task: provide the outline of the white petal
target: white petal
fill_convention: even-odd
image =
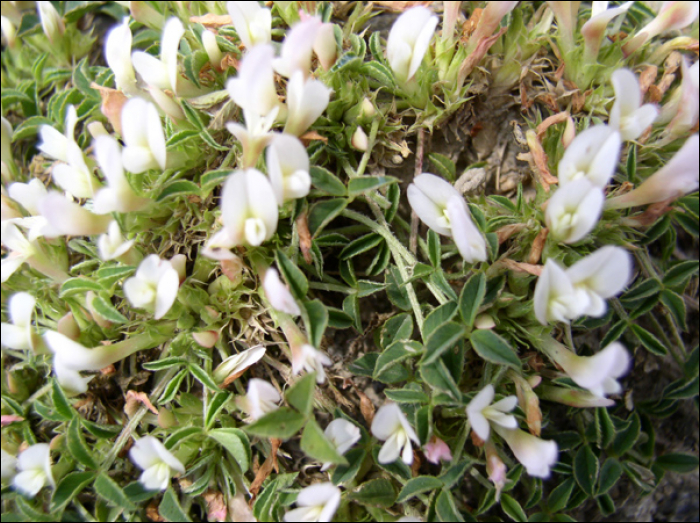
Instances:
[[[159,167],[164,170],[166,166],[166,145],[163,128],[157,110],[153,104],[148,104],[146,111],[147,135],[148,145],[151,153]]]
[[[53,366],[55,375],[58,382],[61,387],[67,394],[76,395],[83,394],[88,391],[88,384],[95,376],[82,377],[79,372],[66,366],[62,360],[58,358],[54,358],[54,362]]]
[[[263,286],[266,296],[274,308],[282,312],[296,316],[302,315],[299,307],[287,287],[282,282],[277,271],[273,268],[268,268],[265,274],[263,282]]]
[[[414,184],[409,184],[407,191],[407,195],[409,203],[412,209],[418,216],[423,223],[439,234],[446,236],[451,236],[451,229],[445,225],[444,214],[443,208],[440,207]]]
[[[342,418],[339,418],[332,421],[325,429],[324,434],[335,446],[338,453],[342,455],[350,449],[354,444],[358,442],[361,436],[360,429],[352,423]]]
[[[145,52],[137,51],[132,54],[132,62],[135,69],[143,79],[146,84],[156,87],[162,90],[171,88],[169,72],[165,65],[157,58]]]
[[[229,80],[226,86],[230,96],[235,103],[246,111],[259,116],[268,115],[279,103],[275,87],[272,63],[275,49],[270,45],[257,45],[247,52],[241,62],[237,78]]]
[[[24,472],[21,472],[14,477],[13,482],[13,486],[26,497],[30,498],[34,498],[45,485],[46,483],[46,476],[41,470],[29,470]]]
[[[8,453],[3,449],[0,449],[1,453],[1,473],[2,471],[1,479],[4,480],[12,478],[16,473],[17,459],[13,456]]]
[[[122,156],[124,167],[130,172],[137,174],[144,172],[151,169],[155,169],[159,166],[151,151],[148,147],[132,146],[127,146],[123,149]]]
[[[131,59],[132,34],[128,24],[129,17],[126,17],[122,23],[111,29],[107,36],[105,46],[105,60],[114,73],[117,88],[123,90],[126,94],[133,93],[136,89],[136,85],[135,74]]]
[[[46,218],[51,229],[45,236],[50,237],[55,237],[67,235],[74,236],[88,236],[100,234],[106,231],[112,218],[97,215],[64,198],[61,194],[52,191],[38,204],[42,216]]]
[[[379,440],[387,440],[401,428],[401,423],[400,418],[403,414],[397,404],[393,403],[389,403],[382,406],[375,414],[371,427],[372,434]],[[398,457],[399,450],[397,449],[396,457]]]
[[[441,177],[428,173],[423,173],[413,179],[413,184],[419,189],[433,202],[440,207],[446,208],[449,201],[455,196],[461,197],[460,193],[448,182]]]
[[[483,441],[487,441],[489,437],[490,433],[490,426],[488,421],[480,412],[474,412],[469,415],[469,419],[472,429]]]
[[[154,447],[160,461],[168,466],[171,470],[181,474],[185,474],[185,468],[183,464],[171,453],[170,453],[160,441],[156,440]]]
[[[225,227],[213,235],[202,250],[202,255],[214,259],[222,261],[225,260],[235,260],[239,258],[228,250],[239,244],[241,240],[235,241],[229,234],[229,232]]]
[[[139,481],[144,486],[146,490],[157,491],[164,491],[169,487],[171,476],[169,467],[163,463],[159,463],[145,470],[140,477]]]
[[[620,129],[621,119],[630,115],[641,106],[641,95],[640,86],[636,76],[633,72],[628,69],[622,68],[614,71],[611,77],[611,82],[615,92],[615,102],[610,114],[610,127],[616,130]]]
[[[173,92],[177,92],[178,68],[177,57],[180,41],[184,35],[185,30],[183,25],[178,18],[172,17],[166,23],[164,27],[160,53],[162,63],[165,65],[167,72],[170,88]]]
[[[565,321],[573,315],[574,310],[562,311],[552,305],[566,304],[572,302],[576,298],[573,286],[565,271],[556,262],[550,258],[546,263],[543,271],[536,284],[533,301],[535,314],[539,322],[543,325],[547,325],[549,321],[553,320],[560,321]]]
[[[132,447],[129,453],[131,459],[137,466],[143,470],[151,468],[161,462],[158,451],[158,446],[162,444],[155,438],[151,436],[146,436],[136,441]]]
[[[505,428],[514,429],[518,427],[517,421],[515,416],[509,414],[505,414],[501,412],[494,411],[491,408],[487,419],[491,422],[495,423]]]
[[[19,292],[14,294],[13,294],[9,301],[9,307],[10,317],[13,324],[18,327],[23,327],[30,326],[33,313],[36,306],[36,299],[28,293],[24,292]]]
[[[241,244],[244,237],[244,231],[245,221],[248,216],[248,205],[247,196],[248,196],[246,171],[236,171],[229,176],[224,184],[221,196],[222,220],[232,242],[236,245]]]
[[[306,77],[310,71],[311,63],[312,49],[317,33],[321,25],[321,20],[316,17],[311,17],[294,25],[286,36],[282,48],[281,57],[274,60],[274,67],[277,72],[288,79],[294,72],[299,71]]]
[[[325,505],[334,502],[340,495],[340,491],[336,486],[331,483],[321,483],[319,484],[312,485],[301,490],[297,498],[296,503],[299,506],[314,506]]]
[[[155,313],[154,318],[157,320],[162,318],[171,308],[177,296],[179,288],[179,275],[168,261],[161,262],[170,266],[166,273],[162,276],[158,282],[156,295],[155,308]]]
[[[447,213],[450,220],[451,230],[452,237],[463,259],[468,263],[472,263],[482,262],[487,260],[487,249],[485,240],[471,219],[467,206],[461,196],[455,196],[448,201],[447,208]]]
[[[19,203],[32,215],[38,215],[38,202],[47,195],[47,190],[41,181],[35,177],[27,183],[13,183],[9,186],[8,191],[10,198],[11,198]]]
[[[510,412],[517,406],[518,400],[516,396],[508,396],[492,404],[490,408],[504,412]]]
[[[284,515],[284,521],[292,523],[293,522],[313,522],[317,521],[318,513],[318,508],[314,506],[310,507],[302,507],[292,510],[288,512]],[[242,3],[248,3],[247,1]]]
[[[119,188],[125,184],[129,185],[125,177],[122,165],[121,153],[118,142],[110,136],[100,136],[95,139],[94,144],[95,155],[99,166],[110,187]]]
[[[381,464],[386,464],[395,462],[401,454],[402,448],[406,441],[405,435],[401,432],[395,432],[386,441],[380,450],[378,457],[378,462]]]
[[[135,277],[133,277],[126,280],[123,284],[123,288],[125,296],[131,304],[133,306],[137,308],[151,308],[155,303],[157,293],[154,285],[142,279]]]
[[[580,240],[594,228],[601,214],[604,201],[604,194],[601,188],[593,185],[585,178],[580,178],[558,189],[549,201],[545,214],[545,220],[553,238],[564,243],[574,243]]]
[[[8,348],[16,350],[26,350],[30,349],[30,340],[27,334],[27,329],[24,327],[19,327],[15,325],[5,323],[1,323],[1,341],[2,345]]]
[[[36,146],[43,154],[53,159],[65,162],[68,160],[67,153],[67,149],[68,139],[62,134],[52,127],[47,125],[42,125],[39,130],[39,136],[43,142]]]
[[[418,69],[429,47],[430,42],[437,26],[438,22],[437,16],[432,15],[427,21],[420,30],[415,42],[412,53],[411,60],[408,72],[408,81],[412,78]]]
[[[7,281],[21,266],[25,262],[27,258],[26,256],[16,255],[11,254],[3,258],[2,257],[1,268],[1,276],[0,281],[3,283]]]
[[[624,248],[613,246],[605,246],[577,262],[567,270],[567,274],[575,287],[581,287],[594,292],[603,298],[609,298],[618,294],[626,287],[630,280],[632,272],[632,257]]]
[[[580,178],[587,178],[589,182],[599,187],[605,187],[613,175],[619,156],[621,143],[619,134],[616,134],[614,129],[605,125],[595,125],[578,134],[566,150],[558,166],[558,179],[562,187]]]
[[[17,466],[20,471],[36,470],[45,471],[48,463],[50,467],[50,448],[48,444],[41,443],[30,446],[18,456],[18,462]]]
[[[413,452],[411,443],[409,438],[405,443],[403,448],[402,455],[402,459],[405,464],[409,466],[413,463]]]
[[[298,136],[304,133],[318,118],[325,110],[328,105],[330,98],[330,90],[321,82],[317,80],[309,80],[304,82],[302,73],[298,71],[292,75],[288,83],[287,96],[288,117],[285,129],[286,133]]]
[[[266,230],[265,241],[270,240],[276,231],[278,220],[278,211],[277,202],[271,185],[267,177],[255,169],[250,169],[246,171],[246,177],[247,203],[249,211],[252,215],[263,221]]]

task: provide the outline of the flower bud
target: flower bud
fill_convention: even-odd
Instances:
[[[328,71],[333,65],[337,58],[337,44],[335,36],[334,25],[330,23],[323,23],[318,30],[316,36],[313,46],[313,49],[317,56],[324,70]]]
[[[52,45],[57,45],[61,40],[65,31],[65,26],[62,18],[54,7],[51,2],[45,1],[39,1],[37,5],[39,17],[41,22],[42,28]]]
[[[475,328],[485,330],[490,330],[495,328],[496,324],[492,316],[488,314],[484,313],[477,316],[474,323]]]
[[[427,51],[439,19],[427,8],[423,6],[417,6],[409,9],[396,19],[390,31],[387,41],[386,53],[389,64],[399,82],[404,83],[412,79],[419,67]]]
[[[214,68],[219,69],[223,56],[216,40],[216,35],[211,31],[205,29],[202,33],[202,42],[211,64]]]
[[[445,442],[436,436],[432,436],[431,440],[424,448],[424,455],[428,461],[434,464],[438,464],[442,461],[450,462],[453,458],[450,449]]]
[[[368,137],[364,131],[361,126],[358,126],[353,134],[351,141],[352,146],[356,149],[363,152],[367,151],[369,143],[368,142]]]
[[[647,25],[637,32],[637,35],[629,41],[623,47],[623,51],[627,57],[636,51],[649,40],[662,33],[669,31],[682,29],[690,25],[698,18],[699,6],[697,2],[679,1],[666,1],[663,4],[657,16]]]
[[[8,17],[2,16],[0,19],[0,28],[7,44],[8,48],[14,48],[16,44],[16,27]]]
[[[505,485],[507,480],[507,468],[501,459],[494,444],[490,441],[485,444],[486,460],[486,468],[488,475],[488,479],[493,483],[496,490],[496,501],[499,501],[501,492]]]

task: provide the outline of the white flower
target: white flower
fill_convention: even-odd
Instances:
[[[539,438],[519,429],[506,429],[495,425],[494,429],[506,442],[512,451],[517,460],[525,467],[529,475],[534,477],[545,478],[549,477],[551,467],[556,464],[558,457],[558,447],[555,441],[546,441]]]
[[[608,394],[616,394],[621,392],[622,388],[617,379],[626,374],[630,367],[631,359],[626,349],[618,342],[612,343],[595,355],[590,357],[578,356],[554,339],[550,338],[542,341],[541,348],[576,384],[597,396],[604,397]]]
[[[229,80],[226,85],[229,95],[236,105],[242,108],[247,122],[250,114],[258,116],[268,116],[279,104],[274,81],[273,63],[274,51],[272,45],[260,45],[251,49],[246,53],[241,61],[237,76]]]
[[[390,31],[387,42],[387,59],[398,81],[403,83],[412,79],[419,67],[427,50],[439,20],[428,8],[421,6],[417,6],[407,10],[395,20]]]
[[[129,25],[129,18],[125,17],[122,23],[112,28],[107,36],[105,46],[105,59],[109,67],[113,71],[117,88],[127,94],[135,94],[138,90],[136,84],[136,79],[131,57],[132,35]]]
[[[424,173],[414,178],[413,183],[409,185],[407,193],[409,202],[413,210],[425,224],[439,234],[452,237],[462,257],[469,263],[474,263],[487,260],[487,253],[486,242],[478,229],[472,221],[469,210],[463,198],[453,186],[441,178],[429,173]]]
[[[229,176],[224,185],[221,200],[224,229],[215,235],[207,244],[207,249],[215,251],[222,249],[230,249],[235,246],[246,243],[253,246],[257,246],[270,239],[275,234],[278,220],[278,211],[277,202],[274,191],[267,177],[255,169],[235,172]]]
[[[13,485],[17,490],[27,497],[31,498],[35,497],[44,486],[49,485],[55,488],[55,483],[51,469],[51,465],[50,448],[48,444],[43,443],[30,446],[18,456],[17,463],[18,474],[14,476]]]
[[[16,44],[16,28],[10,19],[4,16],[0,16],[0,28],[2,35],[5,39],[8,47],[14,48]]]
[[[16,272],[23,263],[31,258],[36,252],[35,248],[22,234],[15,224],[3,222],[2,233],[2,244],[10,251],[8,255],[2,258],[1,265],[1,269],[2,273],[0,281],[3,283],[7,281],[14,272]]]
[[[263,281],[263,286],[266,296],[272,307],[279,311],[298,317],[301,313],[300,309],[290,292],[288,288],[280,279],[279,274],[276,269],[269,267],[266,272]]]
[[[173,17],[168,20],[164,27],[160,47],[160,59],[141,51],[137,51],[132,54],[133,66],[147,84],[162,90],[168,89],[177,95],[179,77],[177,57],[180,41],[186,31],[179,19]]]
[[[658,115],[658,108],[652,104],[641,105],[642,97],[639,83],[636,76],[629,69],[618,69],[612,75],[611,79],[615,93],[615,102],[610,113],[609,125],[612,129],[619,130],[623,141],[637,140],[643,133],[655,120]]]
[[[148,199],[140,197],[133,191],[125,175],[122,162],[127,156],[128,145],[123,155],[116,140],[110,136],[98,136],[93,144],[98,164],[109,186],[102,189],[96,194],[93,207],[97,214],[106,214],[114,212],[120,212],[124,213],[141,210],[149,203]],[[137,156],[142,149],[137,146],[130,150],[137,153],[131,157]],[[154,107],[149,104],[150,109]]]
[[[339,455],[343,455],[358,442],[361,437],[360,429],[352,423],[341,418],[331,421],[323,433],[335,448]],[[332,465],[332,463],[324,463],[321,471],[327,471]]]
[[[558,177],[560,186],[562,187],[576,180],[584,178],[597,187],[603,188],[608,184],[614,173],[618,161],[621,148],[621,139],[620,134],[610,127],[602,124],[588,128],[576,136],[566,150],[558,165]]]
[[[353,134],[351,141],[352,146],[356,149],[362,152],[367,151],[369,145],[368,141],[368,137],[361,126],[358,126]]]
[[[324,70],[329,70],[335,62],[337,58],[337,42],[335,36],[334,25],[330,23],[323,23],[318,31],[314,42],[313,49],[317,56]]]
[[[546,261],[543,271],[536,284],[534,295],[534,311],[538,321],[543,325],[547,325],[551,321],[567,322],[571,319],[579,317],[581,312],[581,304],[572,282],[566,271],[551,258]]]
[[[32,328],[32,318],[36,304],[35,298],[26,292],[20,292],[12,295],[9,301],[9,314],[12,324],[2,322],[1,339],[2,345],[11,349],[18,350],[34,350],[36,345],[36,340]]]
[[[133,247],[135,240],[124,241],[119,225],[116,221],[112,221],[109,225],[107,233],[102,235],[98,239],[98,250],[101,260],[106,261],[119,258],[123,256]]]
[[[62,134],[52,127],[48,125],[42,125],[39,130],[39,136],[43,142],[36,146],[43,154],[50,158],[68,163],[68,142],[74,142],[74,133],[77,122],[77,115],[74,105],[69,105],[66,110],[64,130],[64,134]]]
[[[100,185],[96,178],[86,164],[83,153],[79,146],[74,141],[68,141],[66,145],[67,163],[58,163],[53,166],[52,173],[52,178],[55,183],[69,194],[76,198],[92,198]]]
[[[216,35],[212,31],[204,29],[201,36],[203,46],[209,58],[211,65],[216,68],[220,68],[221,60],[224,58],[216,40]]]
[[[124,105],[121,116],[122,128],[122,133],[125,145],[122,155],[122,160],[125,168],[129,171],[137,174],[147,170],[159,168],[164,171],[166,164],[166,144],[161,121],[156,108],[154,105],[140,98],[133,98]]]
[[[255,166],[260,155],[273,137],[273,134],[269,132],[278,114],[279,108],[275,107],[267,116],[261,117],[254,113],[247,113],[246,120],[246,126],[236,123],[230,123],[226,124],[228,131],[236,137],[241,143],[243,151],[243,157],[241,163],[242,168],[251,168]]]
[[[57,45],[64,33],[65,27],[63,20],[51,2],[45,2],[41,1],[37,3],[38,12],[43,31],[48,38],[52,45]]]
[[[584,37],[585,48],[584,57],[585,63],[595,63],[609,22],[614,18],[627,12],[635,2],[631,1],[608,10],[608,2],[598,1],[592,2],[592,11],[590,20],[585,23],[581,29],[581,33]]]
[[[306,149],[299,139],[289,134],[274,134],[266,154],[268,174],[272,186],[280,206],[286,201],[305,197],[310,191],[311,183],[309,158]]]
[[[316,380],[318,384],[324,383],[326,376],[323,366],[331,366],[332,362],[326,354],[319,350],[308,344],[303,344],[297,347],[292,346],[292,365],[293,375],[297,375],[303,370],[316,373]]]
[[[398,405],[394,403],[389,403],[381,407],[376,413],[372,422],[371,431],[376,438],[385,442],[378,455],[379,464],[393,463],[400,455],[404,463],[410,466],[413,461],[413,453],[411,441],[420,446],[418,437]]]
[[[218,383],[223,383],[229,380],[232,380],[241,375],[243,372],[256,363],[266,354],[266,348],[261,345],[231,356],[227,358],[214,370],[213,374],[214,380]]]
[[[248,49],[252,48],[255,44],[268,44],[271,40],[271,28],[272,18],[270,9],[261,7],[257,1],[253,2],[247,1],[228,1],[227,8],[239,38]]]
[[[508,429],[514,429],[518,426],[515,417],[511,414],[506,414],[513,410],[517,404],[517,396],[509,396],[502,399],[495,403],[492,403],[495,395],[495,389],[490,383],[474,397],[467,407],[466,412],[472,428],[482,441],[488,441],[490,433],[490,422]]]
[[[623,50],[626,56],[632,54],[650,39],[664,32],[682,29],[690,25],[697,19],[700,6],[698,2],[686,1],[666,1],[663,4],[657,16],[648,24],[637,32],[636,36],[623,45]]]
[[[328,106],[331,92],[322,82],[313,79],[305,80],[301,71],[297,71],[291,77],[287,85],[287,119],[284,132],[296,136],[300,136],[318,119]]]
[[[587,178],[581,178],[567,184],[556,191],[549,201],[545,213],[545,221],[552,237],[557,240],[569,244],[577,242],[586,236],[596,225],[601,215],[605,198],[603,189],[590,183]]]
[[[98,215],[69,200],[56,191],[52,191],[39,202],[39,211],[46,220],[46,224],[43,230],[44,237],[53,238],[61,236],[89,236],[105,233],[111,221],[111,217]]]
[[[699,173],[699,144],[698,134],[693,134],[670,161],[631,192],[609,199],[604,206],[609,209],[615,209],[632,207],[661,202],[682,196],[698,189]]]
[[[48,194],[44,185],[39,179],[35,178],[26,183],[22,183],[16,182],[11,184],[8,189],[9,196],[18,203],[33,216],[38,215],[39,213],[38,205],[40,200]]]
[[[681,63],[682,75],[682,83],[672,94],[669,100],[663,107],[657,122],[661,124],[668,123],[663,133],[673,140],[687,134],[697,125],[700,112],[700,62],[695,62],[692,67],[688,67],[688,59],[684,56]]]
[[[632,271],[632,257],[625,249],[615,246],[606,246],[579,260],[565,272],[573,286],[580,309],[579,314],[595,317],[602,317],[607,310],[606,299],[617,295],[625,288],[630,280]]]
[[[0,449],[1,451],[1,476],[0,476],[3,481],[12,478],[16,474],[17,462],[16,457],[8,453],[4,449]]]
[[[310,17],[293,26],[285,38],[282,48],[280,57],[275,59],[273,65],[276,72],[285,78],[289,78],[297,71],[301,72],[305,78],[310,75],[312,51],[317,34],[321,26],[321,20],[317,17]]]
[[[330,522],[335,514],[340,504],[341,498],[341,490],[331,483],[322,483],[309,486],[300,491],[297,498],[296,503],[299,508],[287,512],[284,517],[284,522]]]
[[[177,296],[179,285],[179,275],[170,262],[159,258],[155,253],[143,259],[134,276],[126,280],[123,285],[125,296],[134,307],[146,309],[153,312],[156,320],[161,319],[171,308]]]
[[[246,397],[237,397],[237,405],[248,414],[252,421],[256,421],[265,415],[279,408],[279,404],[282,399],[277,390],[268,382],[255,378],[249,379]]]
[[[160,441],[151,436],[145,436],[135,442],[130,451],[130,457],[135,464],[144,471],[138,481],[148,490],[155,491],[165,491],[168,487],[173,476],[179,474],[185,474],[185,467],[177,458],[170,453]]]

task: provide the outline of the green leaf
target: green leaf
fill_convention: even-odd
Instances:
[[[334,329],[345,329],[351,327],[353,324],[353,319],[349,315],[342,311],[336,308],[328,307],[329,319],[328,326]]]
[[[350,259],[360,254],[368,251],[376,247],[385,240],[378,234],[374,233],[370,233],[352,241],[340,252],[339,257],[342,260]]]
[[[639,437],[641,430],[641,422],[639,416],[635,413],[633,413],[630,418],[628,426],[623,430],[618,431],[612,446],[612,450],[616,456],[620,457],[633,448],[634,445]]]
[[[668,352],[666,348],[653,334],[636,324],[633,324],[629,326],[643,346],[650,352],[658,356],[665,356]]]
[[[163,188],[156,198],[157,203],[168,199],[181,196],[195,195],[199,197],[200,191],[199,185],[187,180],[179,180],[169,184]]]
[[[683,474],[695,472],[698,468],[699,462],[698,457],[689,454],[681,453],[668,453],[656,458],[654,464],[665,470]]]
[[[76,415],[72,407],[59,384],[57,380],[54,380],[52,384],[51,398],[57,414],[58,414],[66,421],[73,419]]]
[[[507,494],[502,494],[501,499],[501,506],[503,510],[510,519],[517,522],[527,522],[528,519],[523,509],[519,503],[513,498]]]
[[[87,293],[88,291],[92,291],[96,293],[104,292],[105,288],[98,283],[83,277],[78,277],[76,278],[71,278],[65,281],[61,287],[60,296],[61,298],[65,298]]]
[[[306,425],[302,434],[300,445],[302,451],[311,458],[323,463],[330,463],[342,465],[349,465],[348,461],[341,455],[337,451],[336,447],[327,439],[322,430],[312,418]]]
[[[427,238],[429,257],[430,261],[433,266],[437,268],[441,266],[441,243],[440,236],[436,232],[429,228]]]
[[[447,522],[464,522],[465,520],[457,509],[453,498],[449,490],[443,489],[437,497],[435,505],[435,509],[438,521]]]
[[[598,443],[600,448],[603,449],[607,448],[613,441],[615,437],[615,427],[606,408],[600,407],[595,410],[596,423],[599,428],[599,432]]]
[[[601,347],[607,347],[611,343],[619,339],[628,327],[628,320],[620,320],[611,326],[601,342]]]
[[[395,502],[396,498],[396,493],[392,484],[388,479],[373,479],[365,482],[348,495],[348,499],[367,505],[385,508],[392,506]]]
[[[423,365],[429,365],[437,361],[441,356],[460,342],[464,335],[464,330],[462,326],[452,322],[448,322],[440,326],[431,334],[426,343],[426,350],[422,362]]]
[[[65,476],[57,485],[51,500],[51,511],[54,512],[61,510],[69,503],[93,481],[95,476],[94,472],[74,472]]]
[[[356,196],[363,193],[378,189],[389,184],[398,183],[398,179],[390,176],[361,176],[363,177],[353,178],[349,181],[348,188],[348,192],[350,196]]]
[[[517,369],[521,369],[521,363],[514,351],[504,339],[490,330],[479,330],[474,332],[470,336],[470,340],[473,347],[479,356],[483,359],[492,363],[500,365],[506,365]]]
[[[202,195],[206,196],[216,187],[225,181],[229,177],[232,172],[230,169],[224,169],[220,170],[216,170],[207,172],[201,175],[200,180]]]
[[[551,513],[555,513],[565,509],[576,483],[573,477],[569,477],[562,483],[552,490],[547,501],[548,508]]]
[[[163,359],[147,363],[142,364],[142,367],[146,370],[154,372],[164,370],[186,364],[189,362],[186,358],[178,357],[169,357]]]
[[[424,321],[423,328],[423,336],[428,337],[440,326],[453,319],[457,312],[458,305],[457,302],[450,301],[436,308],[428,314]]]
[[[166,521],[173,522],[190,522],[191,520],[182,508],[172,488],[168,488],[158,508],[158,512]]]
[[[400,492],[398,498],[396,499],[396,503],[403,503],[418,495],[431,491],[439,489],[443,487],[443,483],[437,478],[430,476],[421,476],[412,479],[406,483]]]
[[[309,331],[309,342],[315,347],[320,347],[324,333],[328,325],[329,319],[329,314],[327,309],[323,303],[320,300],[316,299],[312,301],[307,301],[303,303],[309,318],[308,333]]]
[[[430,153],[428,157],[431,163],[435,168],[435,173],[446,179],[450,182],[454,182],[456,178],[456,166],[450,159],[443,155],[438,153]]]
[[[205,427],[208,429],[214,425],[219,414],[231,397],[231,395],[227,392],[220,392],[214,395],[207,407],[207,411],[205,421]]]
[[[411,309],[411,305],[406,288],[403,284],[400,272],[395,266],[391,266],[385,273],[385,279],[387,286],[386,290],[389,300],[399,309],[406,311]]]
[[[209,373],[208,373],[203,369],[196,364],[190,363],[188,365],[188,369],[194,378],[198,380],[199,382],[210,390],[214,392],[220,392],[221,390]]]
[[[414,328],[411,314],[401,313],[387,320],[382,328],[380,340],[383,348],[389,347],[393,342],[401,340],[408,340],[412,337]]]
[[[246,427],[245,431],[250,434],[262,438],[276,438],[286,440],[292,437],[304,426],[307,418],[303,415],[286,407],[282,407],[270,413],[269,413]]]
[[[314,394],[316,383],[316,373],[311,373],[304,376],[288,389],[285,396],[288,403],[304,415],[307,416],[313,411]]]
[[[289,286],[291,292],[297,300],[302,301],[305,299],[308,292],[308,282],[305,275],[303,273],[281,250],[277,250],[276,256],[278,268]]]
[[[461,316],[468,330],[472,328],[479,309],[484,299],[486,288],[486,276],[482,273],[478,273],[469,278],[460,295],[459,302],[459,308]]]
[[[635,285],[621,296],[620,299],[623,303],[627,303],[646,298],[656,294],[661,290],[661,285],[658,280],[649,278]]]
[[[663,392],[662,397],[666,399],[688,399],[693,398],[700,393],[699,388],[700,381],[697,375],[695,377],[687,379],[680,379],[673,382],[666,387]]]
[[[663,284],[668,287],[679,287],[684,286],[692,276],[698,272],[699,263],[698,260],[690,260],[675,265],[667,271],[663,279]]]
[[[636,144],[632,144],[629,148],[626,166],[628,179],[632,183],[636,184],[637,180],[636,176],[637,158],[637,149]]]
[[[348,451],[344,456],[349,463],[349,465],[338,465],[333,472],[331,478],[332,482],[336,485],[340,485],[352,481],[359,471],[367,455],[365,450],[362,448],[356,448]]]
[[[198,427],[191,427],[185,427],[178,429],[171,433],[167,439],[165,440],[164,445],[167,450],[172,450],[182,442],[188,439],[202,434],[202,429]]]
[[[451,489],[461,480],[465,477],[466,472],[473,463],[470,459],[465,459],[451,466],[438,477],[446,489]]]
[[[223,429],[216,429],[208,431],[209,437],[213,439],[229,452],[239,465],[243,473],[247,472],[250,466],[252,455],[250,442],[246,434],[241,430],[234,428],[225,428]]]
[[[422,346],[416,342],[396,341],[380,354],[376,362],[374,370],[374,378],[379,381],[390,383],[396,382],[395,376],[390,372],[395,366],[408,359],[420,355],[422,351]]]
[[[351,294],[344,299],[343,304],[343,310],[346,314],[352,318],[353,325],[358,332],[363,332],[361,316],[359,309],[359,299],[357,294]]]
[[[671,313],[679,326],[683,331],[687,331],[686,316],[686,309],[684,299],[676,293],[667,289],[662,291],[661,296],[661,300]]]
[[[92,469],[97,469],[98,467],[82,435],[81,429],[80,418],[76,415],[70,423],[66,434],[67,448],[74,459],[87,468]]]
[[[308,224],[311,234],[315,237],[334,219],[346,208],[349,202],[346,198],[337,198],[329,200],[322,201],[315,204],[311,207],[308,218]]]
[[[595,492],[595,486],[597,481],[600,466],[597,458],[589,446],[585,445],[580,448],[575,457],[574,462],[574,475],[578,484],[585,493],[592,497]]]
[[[122,488],[105,473],[98,474],[98,477],[93,486],[96,494],[102,498],[114,507],[123,509],[130,512],[133,512],[137,510],[136,506],[131,501]]]
[[[360,69],[359,72],[372,78],[378,82],[382,86],[394,89],[396,84],[391,70],[382,63],[375,61],[371,61],[369,62],[365,62]]]
[[[440,359],[430,365],[421,365],[420,370],[420,374],[425,382],[437,390],[448,393],[455,399],[461,399],[461,393],[448,369],[443,361]]]
[[[616,484],[621,475],[623,470],[618,460],[614,458],[608,458],[604,463],[601,469],[600,474],[598,491],[598,495],[606,493]]]
[[[98,295],[93,298],[92,306],[97,313],[105,319],[113,323],[124,324],[128,323],[129,320],[116,309],[111,303],[101,296]]]
[[[166,143],[166,148],[171,149],[183,144],[193,138],[199,137],[200,133],[198,130],[187,129],[189,130],[182,130],[175,133],[169,137]]]
[[[428,395],[419,390],[404,388],[402,389],[386,389],[385,392],[387,398],[398,403],[416,403],[420,404],[427,403],[429,399]]]
[[[122,429],[121,425],[108,425],[100,424],[86,420],[82,420],[82,424],[84,428],[94,436],[101,439],[111,439],[119,435]]]
[[[310,174],[313,186],[318,189],[332,196],[345,196],[347,192],[346,188],[343,182],[328,170],[322,167],[314,166],[310,170]]]
[[[106,267],[98,269],[94,274],[99,281],[101,286],[105,288],[109,288],[120,280],[132,275],[135,271],[137,267],[125,266],[119,266],[117,267]]]
[[[33,116],[22,121],[13,132],[13,142],[36,136],[38,133],[41,126],[44,125],[54,126],[52,121],[42,116]]]

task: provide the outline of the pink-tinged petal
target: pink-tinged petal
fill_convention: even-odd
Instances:
[[[132,62],[135,69],[143,79],[146,84],[156,87],[162,90],[171,88],[169,72],[165,65],[157,58],[145,52],[137,51],[132,54]]]
[[[266,296],[274,308],[282,312],[295,316],[299,316],[301,312],[298,305],[291,294],[287,286],[284,285],[280,279],[277,271],[273,268],[268,268],[263,279],[263,286]]]
[[[467,207],[461,196],[454,196],[448,201],[447,208],[447,214],[450,220],[451,235],[463,259],[468,263],[473,263],[482,262],[487,260],[487,249],[485,240],[478,228],[474,225]]]
[[[581,28],[581,33],[584,37],[586,49],[586,54],[587,62],[592,62],[596,59],[608,25],[612,19],[627,12],[635,2],[631,1],[611,9],[607,9],[607,2],[592,2],[593,6],[591,19]],[[605,7],[599,6],[606,3]]]
[[[334,25],[330,23],[324,23],[319,30],[314,43],[313,49],[317,56],[324,70],[329,70],[335,62],[337,57],[337,43],[335,38]]]
[[[179,276],[176,270],[170,266],[166,273],[159,279],[157,287],[154,318],[157,320],[162,318],[171,308],[177,296],[179,288]],[[165,261],[161,263],[170,263]]]
[[[438,464],[443,460],[448,462],[453,459],[450,449],[444,441],[434,436],[431,440],[424,448],[424,453],[427,460],[434,464]]]
[[[150,151],[160,169],[164,170],[166,166],[166,145],[163,128],[157,111],[154,105],[148,103],[146,110],[147,140]]]
[[[105,233],[111,221],[111,217],[97,215],[68,200],[59,193],[51,191],[39,204],[41,215],[47,219],[49,231],[45,232],[45,237],[74,236],[89,236]]]

